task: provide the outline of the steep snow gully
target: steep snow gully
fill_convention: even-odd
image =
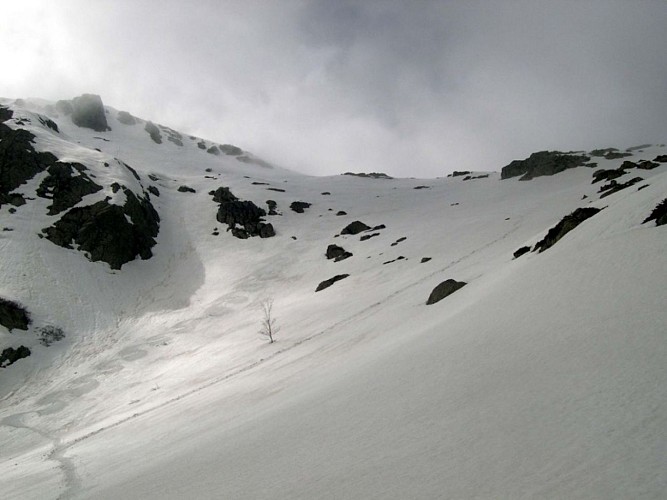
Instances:
[[[0,242],[1,298],[26,309],[31,319],[27,330],[9,329],[0,313],[0,350],[26,346],[31,355],[0,368],[0,489],[4,498],[39,499],[120,498],[661,498],[667,488],[667,352],[665,300],[667,238],[660,214],[667,192],[667,147],[660,145],[572,153],[540,152],[495,172],[458,172],[439,179],[393,179],[383,175],[305,176],[271,164],[238,147],[194,137],[105,106],[95,95],[84,99],[57,102],[0,99]],[[279,332],[273,345],[258,336],[261,302],[272,298]],[[431,290],[448,279],[467,284],[437,303],[426,305]],[[47,167],[54,162],[79,165],[56,183]],[[335,244],[351,255],[341,260],[327,259],[326,248]],[[12,150],[10,137],[31,137],[31,148]],[[356,220],[371,229],[352,235],[341,230]],[[47,236],[59,224],[61,234],[74,234],[72,243]],[[317,284],[340,274],[347,277],[316,293]],[[73,120],[74,103],[86,104]],[[57,196],[61,213],[49,208]],[[32,168],[21,166],[35,154]]]

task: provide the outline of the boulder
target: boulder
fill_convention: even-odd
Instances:
[[[177,188],[178,193],[179,192],[186,193],[186,192],[191,193],[196,193],[196,190],[190,187],[185,185],[182,185]]]
[[[26,308],[13,301],[6,299],[0,297],[0,323],[10,331],[14,329],[27,330],[31,322],[30,316]]]
[[[31,353],[30,349],[24,346],[20,346],[16,349],[11,347],[3,349],[2,353],[0,353],[0,367],[5,367],[10,365],[21,359],[28,357]]]
[[[310,203],[299,201],[295,201],[290,204],[290,209],[297,213],[304,213],[305,209],[309,208],[311,205]]]
[[[213,197],[213,201],[217,203],[223,203],[235,201],[239,199],[226,187],[222,186],[210,193]]]
[[[330,260],[334,258],[334,262],[338,262],[350,257],[354,255],[343,248],[337,245],[332,244],[327,247],[326,254],[326,258]]]
[[[346,234],[355,235],[361,232],[371,229],[370,227],[363,223],[359,221],[354,221],[345,227],[341,232],[341,234],[346,235]]]
[[[99,95],[89,94],[84,94],[81,96],[77,97],[72,100],[72,112],[71,117],[74,124],[80,127],[89,128],[98,132],[102,132],[111,130],[107,123],[105,110],[101,99]]]
[[[425,304],[429,305],[433,304],[441,300],[450,295],[461,288],[467,284],[466,282],[459,282],[452,279],[448,279],[441,283],[434,288]]]
[[[514,258],[517,258],[521,256],[530,251],[530,247],[528,246],[523,246],[516,250],[513,254]]]

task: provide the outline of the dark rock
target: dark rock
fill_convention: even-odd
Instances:
[[[365,241],[376,236],[380,235],[380,233],[374,233],[370,234],[363,235],[360,237],[360,241]]]
[[[259,234],[260,238],[267,238],[275,236],[275,231],[271,223],[267,223],[265,224],[260,224],[259,229]]]
[[[236,201],[239,199],[226,187],[222,186],[215,190],[210,193],[213,197],[213,201],[217,203],[223,203]]]
[[[269,185],[269,183],[261,182],[254,181],[256,182],[252,182],[251,185]]]
[[[280,188],[276,188],[270,187],[271,188],[267,188],[267,190],[278,192],[285,192],[285,190]]]
[[[627,148],[626,151],[629,152],[641,150],[653,146],[650,144],[644,144],[640,145]]]
[[[547,232],[547,235],[534,246],[533,251],[537,251],[542,252],[551,247],[569,232],[587,219],[601,211],[602,210],[594,207],[587,207],[583,208],[578,208],[573,212],[566,216]]]
[[[139,198],[129,189],[124,188],[126,202],[124,206],[114,205],[105,200],[88,206],[72,208],[52,226],[42,230],[46,237],[55,244],[67,248],[74,248],[73,244],[86,254],[87,258],[92,261],[103,261],[108,263],[112,269],[120,269],[124,264],[133,260],[138,256],[145,260],[153,256],[151,249],[156,243],[155,238],[159,231],[159,217],[148,198]]]
[[[373,231],[376,231],[386,229],[386,225],[382,224],[381,224],[372,228]]]
[[[347,215],[347,212],[343,211],[338,211],[336,214],[336,216],[343,216]]]
[[[207,144],[203,141],[201,141],[197,143],[198,148],[204,150],[207,148],[206,145]]]
[[[185,193],[186,192],[192,193],[196,193],[196,190],[188,186],[184,185],[178,187],[177,191]]]
[[[59,133],[59,130],[57,124],[51,120],[45,117],[39,116],[38,118],[41,124],[56,132],[57,133]]]
[[[242,149],[232,145],[228,144],[224,144],[224,145],[219,146],[220,151],[221,151],[225,154],[231,156],[238,156],[242,154],[243,150]]]
[[[501,169],[501,179],[506,179],[518,176],[522,176],[519,180],[530,180],[536,177],[556,174],[565,170],[581,166],[590,160],[590,157],[583,155],[578,155],[571,153],[564,153],[556,151],[542,151],[530,155],[530,157],[524,160],[515,160]]]
[[[337,245],[331,245],[327,246],[326,254],[326,258],[330,260],[333,258],[335,262],[339,262],[354,255],[343,248]]]
[[[611,180],[620,177],[626,173],[622,167],[618,169],[608,169],[598,170],[594,172],[592,176],[593,178],[592,184],[596,183],[603,180]]]
[[[394,179],[388,175],[384,173],[373,172],[369,173],[359,173],[347,172],[341,175],[343,175],[360,177],[364,178],[383,179]]]
[[[31,353],[30,349],[24,346],[20,346],[16,349],[10,347],[4,349],[0,355],[0,367],[6,367],[12,364],[21,359],[28,357]]]
[[[656,226],[659,226],[667,224],[667,198],[661,202],[653,209],[651,213],[643,222],[644,223],[654,220],[656,221]]]
[[[658,155],[660,156],[656,156],[656,158],[652,161],[657,162],[663,163],[667,162],[667,155]]]
[[[149,186],[147,190],[152,194],[157,197],[161,196],[160,195],[159,190],[154,186]]]
[[[401,237],[391,244],[391,246],[395,246],[404,241],[408,238],[405,237]]]
[[[363,223],[359,221],[354,221],[345,227],[341,232],[341,234],[346,235],[346,234],[355,235],[361,232],[371,229],[370,227]]]
[[[121,123],[125,125],[134,125],[137,123],[135,118],[128,112],[124,111],[119,111],[117,116],[117,120]]]
[[[309,208],[311,205],[310,203],[299,201],[295,201],[290,204],[290,209],[297,213],[304,213],[305,209]]]
[[[426,303],[428,305],[436,303],[455,292],[467,284],[466,282],[459,282],[452,279],[448,279],[435,287],[431,293]]]
[[[322,191],[321,195],[326,196],[331,195],[331,193],[327,191],[323,192]]]
[[[425,263],[433,259],[429,257],[423,257],[420,261],[420,263]]]
[[[71,117],[74,124],[80,127],[88,128],[100,132],[111,130],[107,122],[104,107],[101,99],[99,95],[87,94],[77,97],[72,100],[72,107],[73,109]]]
[[[598,193],[602,193],[600,199],[608,196],[642,181],[644,179],[640,177],[636,177],[624,183],[619,183],[613,179],[610,183],[600,187]]]
[[[329,279],[322,281],[317,287],[315,291],[318,292],[327,288],[334,284],[336,282],[346,278],[349,277],[349,274],[340,274],[342,275],[337,275]]]
[[[268,215],[278,215],[277,210],[276,212],[277,204],[274,200],[267,200],[266,203],[269,209]]]
[[[642,160],[637,163],[637,167],[638,169],[647,170],[651,170],[660,166],[661,165],[657,162],[653,162],[645,160]]]
[[[616,152],[619,150],[616,148],[604,148],[602,149],[597,149],[590,152],[589,154],[594,157],[604,157],[606,154]]]
[[[622,158],[632,156],[632,153],[626,152],[609,152],[603,156],[605,159],[610,160]]]
[[[61,328],[49,325],[37,329],[39,333],[39,338],[40,344],[48,347],[55,342],[59,341],[65,338],[65,334]]]
[[[183,145],[183,144],[182,140],[174,136],[170,135],[168,135],[167,140],[177,145],[182,147]]]
[[[27,330],[31,322],[30,316],[26,308],[23,307],[19,304],[13,301],[6,299],[0,297],[0,323],[10,331],[14,329]]]
[[[403,256],[400,256],[395,259],[389,261],[383,262],[383,265],[385,265],[393,263],[400,260],[404,260],[407,259]],[[382,255],[381,253],[380,255]]]
[[[446,177],[454,177],[463,176],[473,173],[470,171],[455,171],[450,174]]]
[[[488,178],[489,176],[489,174],[479,174],[481,175],[473,176],[467,176],[463,178],[463,182],[464,181],[479,179]]]
[[[265,210],[256,206],[253,202],[249,201],[230,200],[221,203],[216,217],[218,221],[228,225],[228,231],[231,231],[234,236],[241,239],[246,239],[252,236],[258,236],[265,238],[275,236],[275,231],[272,225],[265,222],[262,217],[266,216]]]
[[[77,163],[63,163],[59,162],[52,165],[47,168],[48,176],[44,178],[36,192],[39,197],[53,200],[52,203],[48,208],[48,215],[55,215],[76,205],[86,196],[104,189],[92,181],[85,172],[87,171],[86,167]]]
[[[517,258],[521,256],[530,251],[530,247],[528,246],[523,246],[516,250],[513,254],[514,258]]]
[[[214,145],[207,149],[207,153],[212,154],[217,156],[221,154],[220,151],[216,145]]]
[[[150,121],[148,121],[145,126],[144,129],[150,136],[153,141],[158,144],[162,144],[162,136],[159,128],[155,124]]]
[[[412,189],[418,190],[425,189],[430,189],[430,186],[420,185],[421,186],[417,186]]]

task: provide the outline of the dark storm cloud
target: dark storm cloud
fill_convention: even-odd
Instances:
[[[31,95],[55,99],[95,91],[109,104],[198,135],[239,145],[282,165],[315,174],[334,173],[349,170],[380,171],[406,176],[437,176],[458,169],[498,169],[506,163],[540,149],[589,149],[600,146],[626,147],[641,142],[666,142],[667,108],[664,98],[667,71],[663,52],[667,44],[667,5],[661,1],[409,1],[296,0],[292,1],[164,2],[126,1],[22,3],[10,13],[0,45],[16,70],[0,81],[0,93],[11,97]]]

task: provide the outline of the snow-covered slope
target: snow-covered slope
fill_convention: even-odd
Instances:
[[[162,143],[152,140],[142,120],[132,125],[119,122],[119,111],[106,107],[107,131],[77,127],[61,108],[41,101],[4,101],[14,114],[4,125],[33,133],[35,150],[52,152],[61,162],[78,162],[102,189],[83,197],[70,211],[107,199],[120,205],[127,199],[114,183],[151,202],[160,219],[151,258],[136,258],[115,269],[76,248],[64,249],[41,235],[64,214],[48,215],[52,200],[35,195],[47,174],[42,171],[14,190],[28,203],[0,207],[0,262],[3,277],[0,296],[26,306],[33,320],[27,331],[0,329],[0,347],[29,346],[32,355],[0,370],[0,490],[6,498],[659,498],[667,486],[667,338],[666,319],[667,232],[646,217],[667,195],[667,162],[653,168],[617,170],[625,161],[653,160],[667,152],[664,146],[643,147],[624,158],[592,157],[597,167],[583,166],[523,182],[494,172],[477,179],[379,179],[345,176],[316,178],[281,169],[236,149],[208,152],[216,144],[159,127]],[[222,186],[263,208],[274,199],[278,214],[263,217],[275,230],[275,237],[238,239],[216,217],[218,205],[209,193]],[[579,207],[602,208],[547,250],[513,257],[519,247],[532,246],[563,218]],[[273,345],[258,335],[261,302],[272,297],[279,332]],[[605,197],[591,175],[600,169],[615,170],[617,185],[639,176],[643,181]],[[430,291],[448,278],[468,284],[436,304],[425,305]],[[38,341],[45,326],[61,327],[66,337],[48,347]],[[354,255],[338,262],[325,258],[328,245],[336,244]],[[355,219],[374,229],[351,236],[340,232]],[[317,293],[318,283],[344,273],[350,276]],[[295,200],[312,204],[301,214],[288,208]]]

